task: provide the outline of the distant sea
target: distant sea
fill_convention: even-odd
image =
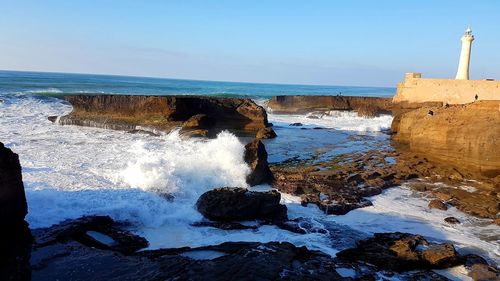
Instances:
[[[32,93],[42,95],[54,95],[86,93],[91,94],[118,94],[141,95],[202,95],[247,97],[252,98],[268,98],[278,95],[330,95],[371,96],[388,97],[394,95],[396,88],[347,86],[332,86],[249,83],[190,80],[106,75],[77,74],[61,73],[33,72],[6,71],[0,71],[0,94],[7,94]]]

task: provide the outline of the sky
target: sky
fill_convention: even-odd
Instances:
[[[421,0],[417,1],[361,0],[340,1],[318,0],[234,0],[230,1],[204,0],[137,1],[131,0],[0,0],[0,70],[15,70],[109,74],[206,80],[297,84],[380,86],[395,87],[396,83],[402,80],[405,72],[421,72],[423,77],[455,78],[460,50],[460,39],[467,26],[471,25],[475,39],[472,49],[471,79],[500,78],[500,1],[494,0]]]

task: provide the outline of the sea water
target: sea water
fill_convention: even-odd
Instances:
[[[206,227],[192,227],[192,223],[203,219],[194,206],[198,197],[205,191],[222,186],[246,187],[245,178],[250,170],[243,161],[244,141],[225,131],[211,140],[181,138],[176,131],[158,137],[96,128],[56,125],[47,120],[47,116],[68,114],[73,108],[60,97],[66,93],[153,94],[190,94],[248,96],[263,104],[271,96],[281,94],[332,94],[387,96],[394,92],[391,88],[340,87],[249,84],[109,76],[7,72],[0,72],[0,141],[20,156],[29,211],[27,220],[32,228],[46,227],[64,220],[87,215],[109,215],[115,219],[131,221],[131,229],[149,240],[150,248],[212,245],[228,241],[286,241],[333,255],[341,249],[352,246],[352,239],[359,239],[375,232],[403,231],[421,234],[434,241],[453,241],[461,251],[481,253],[494,262],[500,258],[499,227],[452,209],[448,212],[427,208],[428,199],[406,187],[389,189],[372,198],[373,206],[355,210],[343,216],[325,215],[315,206],[302,207],[298,198],[283,193],[282,202],[287,204],[290,218],[304,218],[319,231],[310,230],[304,235],[291,233],[272,226],[263,226],[255,230],[242,230],[228,231]],[[270,112],[269,117],[279,138],[265,141],[271,163],[292,160],[323,159],[343,153],[390,148],[389,137],[385,132],[390,126],[393,117],[362,118],[348,112],[331,112],[313,119],[306,115],[276,115]],[[459,225],[447,225],[442,219],[451,214],[463,222]],[[298,127],[289,125],[298,122],[303,123]],[[269,189],[267,185],[257,189]]]

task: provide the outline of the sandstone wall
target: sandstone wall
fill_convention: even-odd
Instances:
[[[474,172],[487,177],[495,177],[500,175],[500,101],[481,101],[470,104],[445,107],[424,107],[397,115],[394,119],[392,124],[393,138],[397,143],[408,145],[410,150],[433,161],[453,166],[468,172]]]
[[[475,96],[478,95],[478,100],[500,100],[500,81],[474,80],[426,79],[420,78],[420,76],[409,72],[406,76],[404,81],[398,84],[397,88],[397,92],[393,99],[394,102],[407,102],[411,103],[434,102],[441,102],[451,104],[463,104],[475,101]]]

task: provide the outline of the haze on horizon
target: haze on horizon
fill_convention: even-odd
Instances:
[[[46,1],[12,1],[0,0],[0,69],[7,70],[90,73],[206,80],[295,84],[381,86],[393,87],[402,79],[405,72],[422,72],[424,77],[455,78],[460,50],[460,39],[467,25],[471,26],[476,39],[472,46],[471,79],[500,78],[500,1],[428,0],[411,2],[382,0],[322,1],[228,1],[179,0],[173,1],[135,1],[131,0],[79,1],[50,0]]]

